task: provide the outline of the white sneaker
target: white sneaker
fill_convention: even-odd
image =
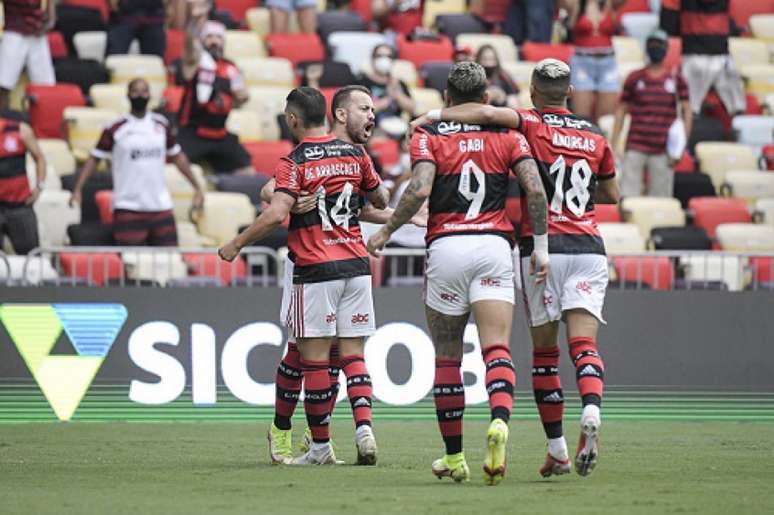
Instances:
[[[594,406],[587,406],[584,410],[581,422],[581,432],[575,462],[577,473],[583,476],[590,474],[595,467],[597,462],[599,451],[599,431],[601,424],[598,407]]]
[[[330,442],[323,444],[312,444],[310,450],[298,457],[293,458],[289,463],[291,465],[301,466],[312,465],[336,465],[337,461],[331,444]]]
[[[358,455],[357,460],[357,465],[376,465],[377,459],[377,447],[371,426],[364,425],[357,428],[356,433],[356,446]]]

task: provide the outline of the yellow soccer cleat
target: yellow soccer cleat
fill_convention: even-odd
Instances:
[[[458,483],[465,481],[469,481],[470,475],[469,468],[465,460],[464,453],[461,452],[453,455],[445,455],[444,457],[433,462],[432,467],[432,472],[439,480],[445,477],[449,477]]]
[[[272,464],[288,464],[292,458],[292,430],[282,430],[278,428],[272,423],[268,435],[270,455]]]
[[[306,426],[301,443],[299,445],[299,449],[302,454],[306,453],[310,450],[312,441],[313,441],[312,436],[311,429]]]
[[[494,419],[490,425],[487,434],[487,452],[483,467],[484,475],[484,480],[487,485],[493,486],[499,484],[504,477],[506,466],[506,446],[509,432],[507,424],[502,419]]]

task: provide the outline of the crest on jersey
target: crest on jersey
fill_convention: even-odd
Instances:
[[[670,77],[665,80],[664,85],[665,90],[669,93],[672,94],[676,93],[676,85],[675,80],[671,77]]]
[[[304,155],[307,160],[317,160],[321,159],[325,156],[325,152],[323,148],[319,146],[315,146],[313,147],[309,147],[304,150]]]
[[[443,135],[456,134],[462,130],[462,126],[460,123],[451,121],[453,122],[440,122],[437,127],[438,132]]]
[[[15,138],[14,138],[10,136],[4,139],[4,147],[7,152],[16,152],[19,150],[18,145],[18,143]]]

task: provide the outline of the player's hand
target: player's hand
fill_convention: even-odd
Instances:
[[[300,195],[291,209],[291,213],[296,214],[304,214],[313,210],[317,207],[318,198],[316,194],[310,194],[305,191],[301,191]]]
[[[391,235],[382,227],[368,239],[367,245],[367,249],[370,254],[378,258],[381,254],[381,251],[389,240]]]
[[[37,187],[32,190],[31,194],[28,198],[25,203],[28,207],[34,204],[38,199],[41,193],[41,189]]]
[[[549,258],[548,254],[540,252],[533,252],[530,259],[530,274],[536,276],[536,284],[540,284],[545,282],[550,269]]]
[[[204,207],[204,195],[201,190],[197,190],[194,194],[192,201],[192,210],[197,211],[202,211]]]
[[[70,208],[71,207],[80,206],[82,202],[82,192],[79,190],[73,190],[72,194],[68,203]]]
[[[240,249],[233,240],[225,245],[219,248],[218,253],[221,259],[225,261],[232,262],[239,255]]]

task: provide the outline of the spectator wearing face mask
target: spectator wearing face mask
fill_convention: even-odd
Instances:
[[[687,84],[679,72],[667,69],[663,63],[668,47],[668,36],[663,30],[657,30],[648,37],[646,47],[650,63],[645,68],[632,72],[626,79],[620,99],[615,112],[615,121],[611,144],[616,148],[621,135],[624,118],[627,113],[631,115],[630,128],[626,143],[620,187],[622,196],[639,196],[643,194],[645,168],[649,171],[647,194],[651,196],[671,197],[673,193],[673,169],[677,156],[668,156],[668,140],[671,129],[684,130],[686,140],[691,131],[692,119]],[[672,128],[679,116],[684,126]]]
[[[413,117],[415,110],[415,103],[410,94],[408,86],[392,74],[392,69],[395,57],[394,49],[387,45],[379,45],[372,51],[371,69],[360,75],[359,83],[371,91],[374,102],[377,126],[381,126],[386,119],[400,117],[404,112]]]
[[[480,47],[477,53],[475,61],[483,67],[486,73],[488,84],[489,104],[500,107],[506,106],[514,109],[519,107],[518,98],[519,88],[504,69],[502,68],[495,48],[488,44]]]

